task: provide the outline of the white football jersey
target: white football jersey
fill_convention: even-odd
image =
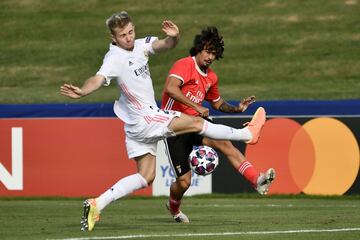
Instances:
[[[101,68],[97,73],[105,77],[106,81],[104,85],[109,85],[112,79],[116,79],[116,80],[121,92],[119,99],[114,105],[114,110],[117,116],[126,123],[131,124],[137,123],[139,117],[144,116],[149,106],[157,106],[155,99],[152,81],[148,64],[149,54],[153,54],[155,53],[152,47],[153,41],[157,40],[157,37],[149,37],[135,40],[134,49],[130,51],[125,50],[115,45],[111,44],[109,50],[105,56]]]

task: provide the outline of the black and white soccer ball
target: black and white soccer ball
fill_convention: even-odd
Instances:
[[[203,145],[201,146],[194,146],[192,151],[189,156],[189,161],[190,167],[192,171],[199,175],[203,175],[204,176],[210,174],[215,170],[219,163],[219,158],[217,152],[212,148],[208,146]]]

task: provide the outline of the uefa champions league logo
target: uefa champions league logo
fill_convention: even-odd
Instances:
[[[161,178],[165,179],[164,183],[166,187],[170,187],[171,183],[175,181],[175,175],[173,169],[169,166],[171,165],[162,165],[160,166],[161,172]],[[191,181],[191,187],[199,187],[204,177],[196,174],[192,171],[191,172],[192,176]]]

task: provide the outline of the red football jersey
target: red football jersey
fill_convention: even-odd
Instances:
[[[177,78],[182,81],[181,90],[184,95],[193,102],[199,105],[201,105],[204,100],[211,102],[215,102],[220,100],[220,94],[218,88],[218,79],[216,74],[209,68],[207,69],[207,73],[202,72],[196,63],[195,58],[190,56],[189,57],[183,58],[177,61],[172,67],[169,72],[169,77],[172,76]],[[182,112],[191,115],[200,115],[194,109],[188,106],[178,102],[171,98],[163,91],[162,98],[162,103],[161,108],[167,110],[174,110]],[[166,79],[169,81],[169,78]]]

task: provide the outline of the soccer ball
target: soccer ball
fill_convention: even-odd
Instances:
[[[189,156],[189,163],[192,170],[194,172],[199,175],[207,175],[212,173],[218,165],[219,161],[219,158],[217,153],[213,148],[203,145],[205,146],[194,146],[192,151]]]

